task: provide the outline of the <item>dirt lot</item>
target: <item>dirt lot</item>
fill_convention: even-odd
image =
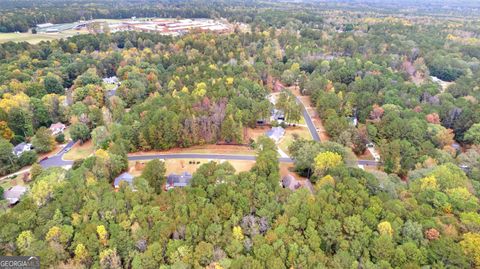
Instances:
[[[251,139],[257,141],[258,137],[259,137],[266,134],[265,133],[272,127],[268,126],[259,126],[255,128],[247,128],[246,134],[243,140],[248,142]]]

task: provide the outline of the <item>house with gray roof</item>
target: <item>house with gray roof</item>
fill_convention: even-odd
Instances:
[[[270,130],[265,133],[266,136],[272,139],[277,143],[279,142],[281,138],[285,135],[285,129],[281,127],[272,127]]]
[[[32,144],[23,142],[17,145],[13,148],[12,153],[16,155],[17,157],[21,156],[24,152],[32,150]]]
[[[192,176],[191,174],[187,172],[184,172],[179,175],[174,173],[173,173],[167,176],[167,180],[165,188],[167,190],[172,189],[178,187],[185,187],[189,185],[192,178]]]
[[[120,184],[123,182],[125,182],[131,187],[133,187],[133,182],[134,176],[126,172],[124,172],[116,178],[115,178],[114,182],[114,186],[116,189],[120,188]]]
[[[17,185],[10,188],[3,193],[3,198],[9,202],[9,205],[13,205],[19,202],[21,197],[26,193],[27,189],[25,186]]]

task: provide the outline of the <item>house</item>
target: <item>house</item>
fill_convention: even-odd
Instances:
[[[120,184],[123,182],[124,182],[128,183],[131,187],[133,186],[133,182],[134,176],[126,172],[124,172],[116,178],[114,180],[114,186],[116,189],[120,188]]]
[[[14,154],[18,157],[22,155],[25,152],[32,150],[32,144],[23,142],[17,145],[13,148],[12,153]]]
[[[268,131],[266,132],[266,136],[272,139],[277,143],[278,143],[280,139],[284,136],[285,132],[285,129],[281,127],[273,127]]]
[[[297,190],[303,187],[307,189],[312,193],[314,192],[313,186],[309,179],[299,181],[301,180],[296,179],[293,175],[289,174],[282,178],[282,180],[281,184],[283,188],[287,188],[293,191]]]
[[[66,125],[60,122],[56,122],[58,123],[51,124],[51,126],[49,128],[52,133],[54,136],[58,134],[63,133],[66,127]]]
[[[285,119],[285,115],[284,111],[276,109],[273,109],[271,113],[271,117],[272,121],[284,121]]]
[[[111,84],[118,84],[119,82],[118,77],[114,76],[106,78],[104,78],[102,79],[104,83]]]
[[[5,191],[3,195],[3,198],[9,202],[9,205],[13,205],[19,202],[21,197],[24,195],[27,190],[28,189],[24,186],[23,186],[18,185],[14,186]]]
[[[189,185],[192,178],[192,175],[187,172],[183,172],[183,173],[179,175],[174,173],[167,176],[167,180],[166,184],[165,189],[168,190],[178,187],[185,187]]]

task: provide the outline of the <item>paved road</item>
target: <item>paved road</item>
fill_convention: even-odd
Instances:
[[[316,128],[313,122],[304,105],[302,101],[297,97],[296,96],[297,103],[301,104],[303,116],[313,139],[313,140],[317,141],[321,141],[319,136],[316,130]]]
[[[128,161],[146,161],[156,159],[196,159],[219,160],[236,160],[255,161],[256,156],[250,155],[219,154],[206,154],[184,153],[168,153],[164,154],[138,155],[132,155],[128,156]],[[72,165],[74,161],[64,160],[63,161],[62,157],[65,152],[65,149],[70,148],[75,143],[69,144],[56,155],[48,159],[41,162],[42,167],[52,167],[56,166],[58,167]],[[359,165],[372,166],[376,166],[379,164],[377,162],[370,160],[358,160]],[[291,158],[285,157],[280,157],[278,162],[287,163],[292,163],[294,162]]]
[[[250,155],[244,155],[222,154],[202,154],[186,153],[176,154],[162,154],[144,155],[128,156],[128,160],[132,161],[136,161],[158,159],[201,159],[222,160],[239,160],[254,161],[256,158],[256,156]],[[289,163],[293,163],[293,160],[287,157],[280,157],[279,162]]]
[[[53,156],[49,157],[49,158],[42,161],[40,161],[40,165],[44,168],[53,167],[57,166],[58,167],[72,165],[74,161],[71,161],[63,160],[63,156],[67,151],[71,149],[76,142],[77,141],[69,141],[66,146],[59,151],[58,153]]]

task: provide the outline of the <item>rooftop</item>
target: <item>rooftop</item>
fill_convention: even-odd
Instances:
[[[134,176],[126,172],[124,172],[116,178],[115,177],[114,184],[115,188],[119,188],[122,181],[123,182],[127,182],[131,187],[133,184],[133,182]]]
[[[8,201],[10,205],[16,204],[24,194],[27,190],[28,189],[24,186],[16,185],[5,191],[3,195],[4,199]]]

